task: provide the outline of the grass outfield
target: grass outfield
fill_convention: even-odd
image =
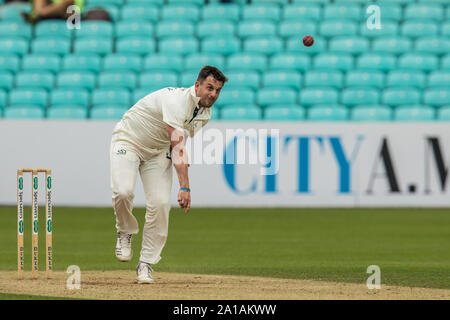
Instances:
[[[207,209],[193,208],[187,216],[181,209],[173,209],[171,213],[168,240],[160,263],[154,267],[156,271],[209,274],[247,275],[364,283],[369,276],[366,272],[368,265],[378,265],[381,269],[381,285],[394,285],[450,289],[450,209]],[[53,243],[54,249],[54,266],[56,270],[64,270],[70,265],[78,265],[82,270],[101,270],[134,269],[138,261],[141,235],[134,236],[133,248],[134,256],[131,263],[119,263],[114,255],[116,237],[114,216],[111,208],[69,208],[55,207]],[[17,213],[15,207],[0,207],[1,222],[0,227],[0,270],[15,270],[17,266]],[[28,206],[25,210],[25,271],[31,273],[31,211]],[[40,208],[40,270],[45,270],[45,257],[44,208]],[[142,230],[145,209],[137,208],[135,214]]]

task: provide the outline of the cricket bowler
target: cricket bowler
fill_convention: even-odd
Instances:
[[[194,85],[189,88],[164,88],[149,94],[140,100],[125,113],[113,130],[110,152],[110,165],[112,196],[112,203],[116,219],[117,239],[115,253],[118,260],[123,262],[130,261],[133,255],[131,245],[132,235],[138,233],[139,229],[138,223],[132,212],[135,187],[138,171],[142,180],[146,202],[146,210],[140,258],[136,270],[138,283],[154,283],[151,265],[159,263],[160,255],[167,239],[172,181],[172,163],[179,179],[178,203],[188,214],[191,204],[188,174],[188,161],[184,143],[188,134],[191,137],[208,122],[211,116],[211,108],[219,96],[224,83],[229,81],[220,70],[212,66],[205,66],[200,71]]]

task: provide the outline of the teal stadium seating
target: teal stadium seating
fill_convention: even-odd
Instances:
[[[205,65],[218,66],[229,79],[214,107],[214,119],[224,120],[375,121],[450,121],[450,6],[448,0],[236,0],[225,4],[218,0],[88,0],[84,10],[102,7],[110,13],[112,21],[82,21],[82,29],[69,29],[63,20],[48,19],[31,26],[24,22],[20,11],[30,12],[30,4],[6,5],[0,11],[0,116],[5,118],[94,119],[117,120],[131,106],[144,96],[163,87],[174,86],[190,87],[195,83],[200,69]],[[381,10],[382,29],[367,29],[367,4],[378,4]],[[314,37],[314,45],[306,48],[301,41],[306,34]]]
[[[55,108],[53,107],[47,110],[47,118],[50,119],[55,119],[59,120],[64,119],[68,119],[73,120],[77,119],[79,120],[88,118],[87,117],[88,113],[87,109],[76,107],[72,107],[66,108],[68,107]]]
[[[11,90],[13,86],[14,76],[9,72],[0,71],[0,90]],[[2,99],[6,97],[6,95],[4,91],[0,91],[2,95],[0,99]]]
[[[305,110],[301,108],[297,107],[270,107],[270,106],[264,109],[264,119],[274,121],[294,121],[305,120]]]
[[[322,87],[331,88],[335,88],[339,89],[343,87],[343,73],[335,70],[331,71],[312,70],[305,73],[305,86],[308,88],[314,87],[317,88]]]
[[[81,89],[77,88],[78,89],[56,89],[51,92],[50,99],[50,104],[52,108],[65,107],[74,107],[83,108],[87,110],[89,106],[90,102],[90,96],[89,91],[85,89]]]
[[[100,71],[101,67],[101,59],[99,55],[95,54],[69,54],[64,57],[62,63],[62,71],[82,71],[96,72]]]
[[[140,72],[142,69],[142,59],[139,55],[135,54],[111,54],[106,56],[103,60],[103,71],[117,71]]]
[[[24,57],[22,61],[22,67],[23,71],[36,71],[51,72],[55,74],[60,71],[61,63],[61,59],[58,55],[52,54],[29,54]]]

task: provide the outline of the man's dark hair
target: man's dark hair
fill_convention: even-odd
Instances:
[[[223,83],[227,82],[228,78],[217,68],[213,66],[204,66],[200,71],[198,75],[197,82],[198,80],[201,84],[208,76],[212,75],[214,79]]]

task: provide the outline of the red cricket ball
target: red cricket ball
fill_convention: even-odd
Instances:
[[[308,35],[303,38],[303,44],[308,47],[313,45],[314,41],[314,38],[311,36]]]

